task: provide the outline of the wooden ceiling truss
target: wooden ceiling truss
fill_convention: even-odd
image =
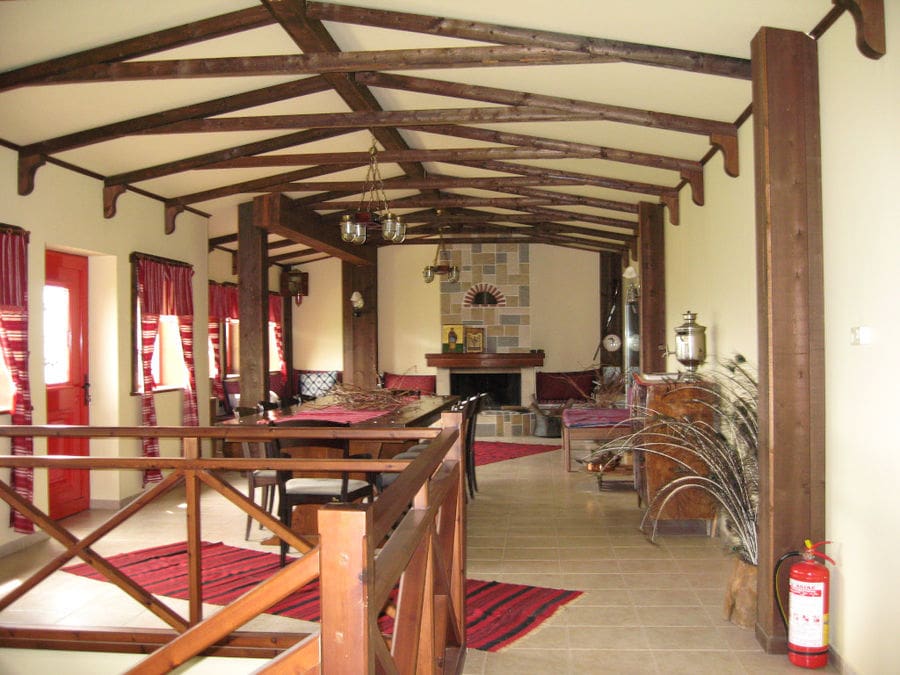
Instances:
[[[0,91],[51,84],[136,80],[297,75],[300,79],[103,125],[19,146],[18,190],[23,196],[33,191],[37,169],[65,151],[136,135],[268,131],[287,131],[283,135],[103,177],[103,215],[114,218],[117,198],[129,189],[165,202],[165,232],[173,233],[177,214],[215,198],[247,194],[247,201],[269,194],[267,201],[290,198],[289,220],[269,229],[270,262],[284,266],[332,255],[364,263],[372,255],[355,253],[336,236],[341,214],[355,210],[365,181],[325,178],[330,174],[368,165],[368,152],[303,152],[303,146],[368,128],[381,147],[378,161],[398,165],[404,175],[384,180],[384,189],[415,193],[390,199],[392,209],[407,209],[408,245],[433,243],[439,230],[447,243],[498,242],[544,243],[586,250],[620,252],[635,248],[639,202],[665,205],[670,223],[678,224],[679,189],[689,185],[694,204],[704,204],[703,166],[715,152],[722,151],[726,174],[738,175],[737,129],[745,116],[729,122],[390,72],[619,62],[741,80],[751,79],[751,62],[747,59],[549,31],[319,2],[262,0],[259,6],[197,21],[0,73]],[[702,159],[675,157],[488,128],[512,123],[594,121],[600,120],[707,137],[710,149]],[[139,61],[171,49],[278,24],[297,46],[299,53]],[[477,46],[342,52],[322,21],[416,33],[479,42]],[[822,32],[845,10],[856,20],[859,49],[874,58],[884,53],[884,12],[881,0],[834,0],[835,7],[820,26]],[[659,184],[522,163],[570,159],[603,160],[672,172],[673,181]],[[325,92],[335,92],[349,109],[345,112],[242,116],[235,113],[268,104]],[[160,198],[135,185],[144,181],[190,171],[213,171],[224,179],[216,188]],[[474,107],[384,110],[371,89],[403,91],[477,103]],[[456,148],[411,148],[401,131],[490,144]],[[267,177],[228,183],[226,169],[271,168],[277,171]],[[210,238],[210,248],[235,252],[237,234]],[[632,202],[591,196],[592,187],[636,195]],[[426,171],[425,164],[442,164],[442,171]],[[452,175],[454,166],[466,176]]]

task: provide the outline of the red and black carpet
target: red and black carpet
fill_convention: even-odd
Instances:
[[[475,441],[474,448],[476,466],[548,452],[561,449],[561,444],[539,444],[483,441]]]
[[[469,579],[466,585],[466,610],[467,642],[469,647],[487,651],[498,651],[536,628],[564,605],[580,596],[581,592]],[[202,582],[204,602],[224,605],[238,597],[279,569],[277,554],[238,548],[219,543],[202,542]],[[188,599],[188,584],[186,543],[181,542],[112,556],[107,559],[125,574],[154,594],[182,599]],[[312,583],[270,608],[269,613],[316,622],[319,618],[319,598],[318,583]],[[66,572],[93,579],[105,579],[86,563],[64,568]],[[382,629],[386,634],[392,630],[392,619],[383,616]]]

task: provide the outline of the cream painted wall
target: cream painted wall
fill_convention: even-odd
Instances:
[[[436,280],[430,284],[425,283],[421,273],[423,268],[433,262],[434,246],[415,245],[411,246],[387,246],[379,249],[378,258],[379,351],[378,360],[380,371],[407,374],[434,374],[438,369],[426,366],[425,353],[441,352],[440,282]]]
[[[900,313],[897,289],[900,285],[900,207],[895,195],[900,181],[900,54],[900,4],[886,2],[888,54],[877,61],[868,60],[857,51],[852,17],[845,13],[819,43],[825,294],[826,398],[826,535],[833,543],[826,549],[838,563],[832,570],[831,641],[846,674],[878,674],[896,671],[896,658],[888,646],[900,631],[900,589],[882,563],[900,558],[900,542],[894,534],[900,530],[897,479],[900,474],[900,441],[895,433],[884,433],[887,421],[895,415],[898,400],[894,378],[884,375],[893,363],[900,338]],[[718,153],[705,170],[707,206],[695,208],[685,190],[681,195],[682,226],[666,225],[667,334],[672,341],[683,309],[699,311],[698,321],[708,326],[710,359],[739,350],[757,362],[756,325],[752,119],[740,128],[741,176],[735,180],[724,175]],[[851,345],[851,327],[869,326],[874,336],[870,345]],[[678,366],[670,357],[669,369]]]
[[[295,306],[293,314],[293,342],[294,368],[299,369],[343,370],[343,340],[342,317],[342,285],[341,262],[335,258],[306,264],[297,268],[309,273],[309,294],[299,307]]]
[[[739,178],[729,177],[724,170],[720,151],[704,166],[705,206],[699,207],[693,203],[689,188],[682,189],[680,196],[681,225],[674,226],[667,222],[665,228],[666,266],[666,341],[669,349],[674,349],[674,328],[683,323],[682,314],[688,310],[696,312],[698,323],[707,327],[707,368],[740,352],[753,364],[758,363],[755,230],[755,199],[752,120],[744,124],[739,131],[740,165]],[[673,372],[684,369],[671,355],[667,361],[667,370]]]
[[[587,369],[594,364],[593,357],[600,339],[600,257],[598,253],[534,244],[530,247],[531,267],[531,300],[532,348],[544,349],[546,355],[543,371],[563,371]]]
[[[862,56],[856,48],[852,18],[845,13],[819,44],[824,232],[826,381],[826,517],[828,538],[836,542],[828,548],[839,564],[833,573],[831,617],[833,643],[850,672],[859,674],[897,672],[897,658],[890,648],[900,631],[900,587],[886,571],[884,562],[900,559],[900,508],[897,481],[900,471],[900,442],[887,423],[898,411],[897,379],[890,374],[900,342],[900,262],[900,208],[897,197],[900,172],[900,3],[885,2],[888,54],[876,62]],[[870,345],[850,345],[851,327],[868,325],[874,334]]]
[[[117,216],[109,221],[102,217],[102,183],[48,163],[37,172],[35,192],[23,197],[16,194],[16,153],[0,148],[0,221],[20,226],[30,231],[29,260],[29,288],[41,289],[44,276],[44,250],[51,248],[89,256],[90,360],[92,387],[91,422],[95,424],[138,425],[140,417],[140,399],[131,395],[131,267],[127,256],[135,250],[190,262],[194,267],[195,342],[206,344],[207,272],[205,219],[185,213],[179,216],[175,234],[164,236],[162,204],[130,192],[120,197]],[[32,292],[29,298],[30,379],[34,406],[34,422],[39,425],[47,419],[43,385],[43,342],[40,292]],[[135,472],[96,472],[92,477],[92,501],[117,503],[141,491],[140,476]],[[181,392],[171,392],[156,396],[158,421],[162,425],[181,424]],[[141,452],[138,440],[91,442],[91,453],[136,456]],[[208,398],[208,372],[206,350],[198,350],[195,359],[199,406]],[[45,473],[35,472],[35,503],[42,508],[48,503]],[[160,447],[163,455],[179,455],[181,443],[171,440]],[[0,524],[0,545],[19,537]],[[36,440],[35,454],[46,453],[46,443]]]

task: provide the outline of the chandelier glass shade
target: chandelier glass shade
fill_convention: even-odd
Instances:
[[[433,263],[427,266],[423,270],[423,276],[425,283],[432,283],[437,276],[446,276],[448,282],[453,283],[459,281],[459,268],[455,265],[451,265],[442,259],[448,257],[447,251],[444,249],[442,236],[439,233],[439,241]]]
[[[377,159],[376,141],[373,135],[369,156],[369,163],[359,207],[355,213],[343,215],[340,227],[342,240],[349,243],[362,244],[366,243],[368,230],[380,228],[384,239],[393,243],[402,243],[406,235],[406,227],[399,217],[391,212],[384,192],[382,179]]]

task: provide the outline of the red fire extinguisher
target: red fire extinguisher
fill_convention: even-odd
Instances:
[[[814,559],[818,557],[835,565],[831,558],[816,549],[830,542],[824,541],[814,544],[807,538],[804,552],[792,551],[781,557],[775,567],[775,590],[779,608],[788,632],[788,659],[795,665],[807,668],[820,668],[827,665],[829,632],[829,571],[826,566]],[[791,566],[789,573],[789,620],[785,615],[778,589],[777,578],[779,568],[784,561],[793,556],[802,557],[802,561]]]

